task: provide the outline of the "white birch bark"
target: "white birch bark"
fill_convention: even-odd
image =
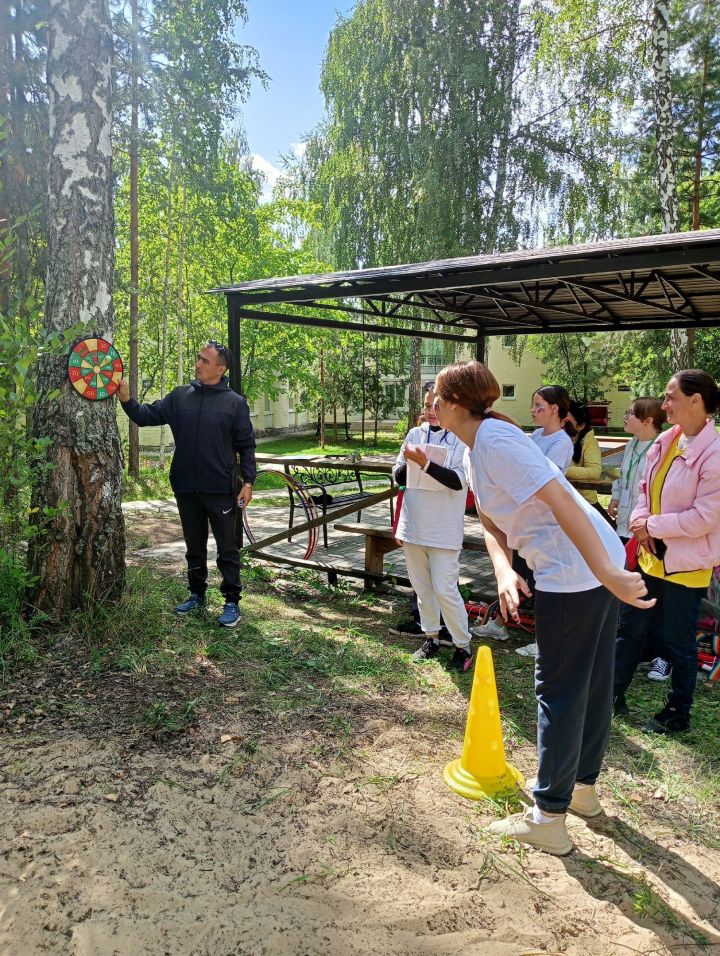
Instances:
[[[49,0],[48,84],[50,121],[48,255],[45,324],[51,330],[79,329],[75,339],[98,336],[112,340],[114,328],[112,293],[114,242],[112,203],[111,94],[112,39],[107,0]],[[91,402],[82,398],[67,381],[67,354],[44,357],[39,368],[41,396],[34,413],[34,435],[49,439],[48,461],[52,468],[39,470],[32,500],[43,532],[31,541],[29,567],[37,579],[32,602],[56,621],[65,612],[121,591],[124,579],[124,528],[120,496],[122,456],[113,400]],[[49,517],[42,512],[45,506],[53,511]]]
[[[673,117],[669,31],[670,0],[653,0],[651,40],[652,48],[653,90],[655,108],[659,198],[664,232],[669,233],[679,231],[680,226],[678,209]],[[671,329],[670,342],[673,366],[676,371],[687,368],[689,361],[689,342],[687,332],[683,329]]]

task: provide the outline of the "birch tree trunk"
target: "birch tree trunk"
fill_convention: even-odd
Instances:
[[[131,118],[130,141],[130,263],[129,330],[129,382],[131,394],[136,397],[139,393],[138,338],[139,326],[139,259],[138,236],[138,181],[139,93],[138,16],[138,0],[131,0]],[[128,451],[128,473],[135,478],[139,478],[140,470],[139,427],[128,419],[129,432]]]
[[[177,385],[184,384],[184,340],[185,306],[184,268],[187,203],[187,194],[186,187],[182,186],[182,196],[178,245],[177,290],[176,304],[177,314],[176,328],[177,348]]]
[[[169,306],[172,237],[174,225],[173,219],[174,209],[173,199],[175,162],[175,144],[173,140],[168,177],[167,223],[166,230],[165,260],[162,301],[162,323],[160,357],[160,377],[159,390],[161,399],[165,397],[167,374],[167,359],[169,324],[168,310]],[[165,426],[161,424],[159,442],[159,463],[161,470],[165,465]]]
[[[677,232],[679,228],[679,220],[677,204],[676,171],[673,137],[671,74],[668,24],[669,16],[669,0],[654,0],[651,36],[652,48],[653,92],[656,117],[656,132],[659,194],[664,233]]]
[[[664,233],[678,232],[680,226],[678,208],[675,153],[673,135],[672,94],[669,33],[670,0],[654,0],[651,35],[653,79],[653,91],[655,107],[659,197]],[[683,329],[672,329],[669,334],[673,368],[678,371],[689,366],[689,342],[687,332]]]
[[[49,167],[48,267],[44,323],[49,330],[62,331],[79,326],[85,334],[112,339],[114,328],[112,301],[114,238],[112,207],[111,98],[111,25],[107,0],[49,0],[48,82],[50,131]],[[47,458],[52,468],[39,470],[33,494],[36,523],[42,532],[31,540],[28,566],[37,580],[30,600],[56,622],[67,611],[119,594],[124,582],[124,529],[120,493],[122,457],[113,400],[91,402],[82,398],[68,382],[65,355],[44,356],[39,365],[40,396],[32,423],[36,437],[49,439]]]
[[[414,426],[421,409],[423,400],[421,380],[422,364],[422,338],[411,338],[410,374],[408,400],[408,431]]]

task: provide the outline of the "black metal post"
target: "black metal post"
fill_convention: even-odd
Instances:
[[[228,315],[227,342],[233,357],[233,362],[230,372],[230,387],[240,395],[242,386],[241,352],[240,320],[236,312],[236,308],[229,294],[226,298]],[[238,545],[242,549],[244,542],[243,511],[238,508],[235,513],[235,528]],[[239,492],[242,484],[242,477],[239,471],[239,456],[236,454],[236,496]]]
[[[227,342],[234,359],[230,374],[230,387],[239,394],[242,394],[242,384],[240,318],[238,317],[236,306],[231,296],[227,295],[228,329]]]
[[[478,331],[476,342],[475,357],[477,361],[485,363],[486,345],[486,337]]]

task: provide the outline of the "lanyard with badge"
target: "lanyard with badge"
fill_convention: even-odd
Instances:
[[[630,453],[630,464],[626,475],[624,484],[621,490],[620,507],[627,507],[631,501],[632,490],[634,483],[634,478],[641,463],[653,443],[651,440],[644,449],[640,449],[640,442],[635,438],[635,444]]]

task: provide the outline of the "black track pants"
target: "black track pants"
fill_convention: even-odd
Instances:
[[[211,527],[217,546],[217,566],[222,576],[221,590],[226,602],[238,603],[240,597],[239,552],[236,531],[236,507],[234,495],[228,494],[213,494],[194,493],[190,494],[175,494],[187,549],[188,581],[190,592],[202,596],[206,593],[208,576],[207,557],[208,528]]]

